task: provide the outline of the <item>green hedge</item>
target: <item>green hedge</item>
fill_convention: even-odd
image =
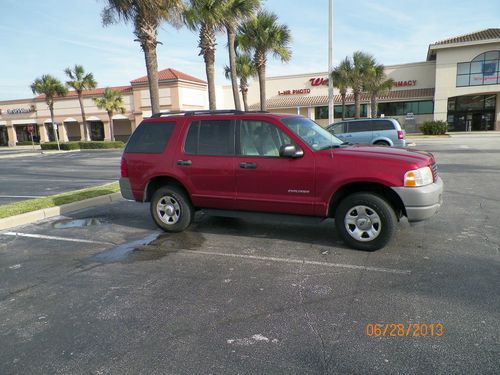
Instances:
[[[30,141],[21,141],[16,143],[17,146],[32,146],[33,143]],[[38,144],[40,143],[35,141],[34,144],[36,145],[40,145]]]
[[[426,121],[420,126],[420,130],[421,130],[423,134],[430,135],[442,135],[446,133],[448,124],[444,121]]]
[[[124,143],[120,141],[113,141],[115,142],[107,141],[92,141],[88,142],[74,141],[68,142],[60,143],[61,150],[65,150],[90,149],[109,149],[122,148],[124,147]],[[41,143],[41,150],[57,150],[58,148],[56,142]]]

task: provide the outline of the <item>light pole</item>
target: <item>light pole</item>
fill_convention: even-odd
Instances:
[[[333,82],[331,78],[331,74],[333,70],[333,0],[329,0],[328,23],[328,121],[331,125],[334,121],[334,103],[333,86]]]

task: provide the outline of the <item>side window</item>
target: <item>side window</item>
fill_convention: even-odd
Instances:
[[[392,122],[387,120],[378,120],[374,121],[370,121],[372,122],[372,130],[375,131],[394,130],[395,127],[394,126]]]
[[[176,122],[142,122],[133,133],[130,138],[125,149],[124,153],[161,153],[164,149],[175,127]]]
[[[340,134],[345,132],[344,129],[345,129],[344,127],[345,123],[336,123],[329,129],[331,133],[336,134]]]
[[[187,154],[192,154],[218,156],[235,155],[235,130],[234,123],[230,120],[204,120],[204,121],[191,122],[185,141],[184,150]]]
[[[292,140],[280,129],[274,125],[266,122],[250,120],[242,120],[240,128],[240,143],[241,155],[250,156],[268,156],[279,157],[279,150],[282,145],[293,144]]]
[[[347,132],[350,133],[359,132],[372,131],[372,127],[371,126],[370,121],[356,121],[347,123],[348,124],[348,128]]]

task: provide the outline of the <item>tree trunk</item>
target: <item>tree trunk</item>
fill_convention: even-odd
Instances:
[[[355,110],[355,118],[358,119],[360,118],[360,92],[358,91],[356,91],[352,94],[354,94]]]
[[[81,93],[79,93],[78,97],[81,110],[82,118],[82,122],[83,134],[81,134],[81,139],[84,141],[88,141],[90,140],[88,135],[89,133],[87,126],[85,111],[84,110],[83,101]]]
[[[371,118],[376,118],[378,114],[378,108],[377,99],[376,95],[371,95]]]
[[[266,73],[266,60],[264,55],[260,53],[256,53],[255,60],[258,76],[259,81],[260,99],[260,107],[261,111],[267,111],[266,94],[266,83],[265,79]]]
[[[206,74],[208,84],[209,106],[209,110],[216,110],[216,102],[215,79],[215,72],[214,68],[215,60],[215,39],[216,39],[214,30],[210,28],[203,24],[200,29],[199,38],[199,42],[200,52],[203,56],[205,64]]]
[[[56,128],[54,120],[54,113],[53,106],[53,102],[49,104],[49,108],[51,117],[52,127],[53,133],[57,143],[58,149],[60,152],[60,146],[59,139]]]
[[[248,99],[247,95],[248,91],[248,85],[245,79],[241,79],[240,82],[240,88],[242,95],[243,102],[245,111],[249,111],[248,104]]]
[[[145,44],[143,47],[145,56],[146,66],[148,78],[152,114],[160,112],[159,93],[158,72],[157,56],[156,51],[156,46],[152,46],[149,44]]]
[[[112,111],[108,111],[109,122],[110,130],[110,140],[114,142],[115,141],[114,132],[113,116],[113,112]]]
[[[235,38],[235,29],[234,25],[228,25],[227,28],[228,41],[229,55],[229,62],[230,66],[231,80],[235,110],[241,110],[241,106],[238,89],[237,75],[236,66]]]
[[[344,93],[345,94],[341,94],[342,106],[342,120],[345,120],[345,104],[346,94]]]

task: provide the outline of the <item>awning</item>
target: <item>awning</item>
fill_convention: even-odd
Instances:
[[[279,96],[267,99],[266,104],[267,108],[271,109],[276,108],[290,108],[303,107],[328,106],[328,96],[326,95],[317,96],[305,95],[291,95],[289,96]],[[434,97],[434,88],[426,88],[422,89],[398,90],[391,90],[387,95],[378,97],[378,103],[397,101],[414,100],[432,100]],[[369,103],[370,99],[369,95],[363,92],[360,96],[361,103]],[[353,94],[348,94],[346,97],[346,104],[354,104],[354,98]],[[340,105],[342,102],[340,95],[334,95],[334,105]],[[258,110],[260,107],[259,103],[255,103],[249,106],[249,110]]]

